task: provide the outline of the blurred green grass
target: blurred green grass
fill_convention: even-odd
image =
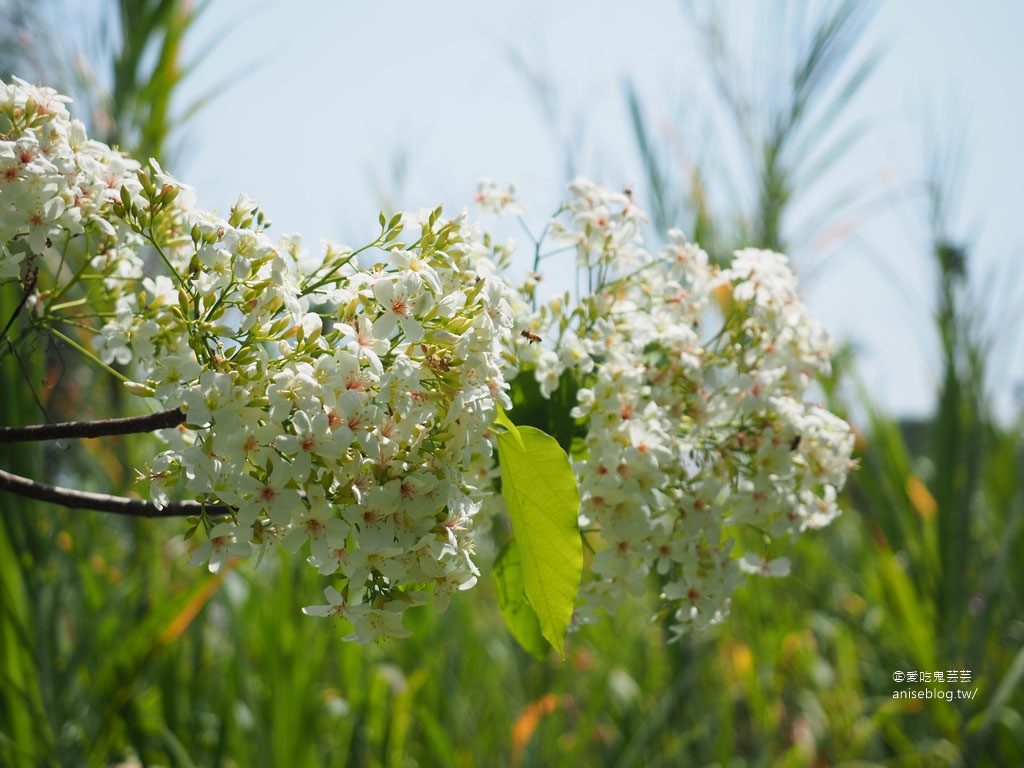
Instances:
[[[704,636],[669,645],[643,600],[571,636],[567,661],[533,659],[505,631],[489,581],[457,597],[444,615],[417,608],[408,619],[413,638],[366,648],[343,643],[322,621],[301,616],[299,607],[320,601],[322,584],[310,568],[282,553],[256,567],[247,561],[220,578],[188,567],[177,521],[124,521],[0,496],[0,766],[107,765],[134,759],[145,765],[198,766],[598,766],[1016,765],[1024,763],[1024,641],[1021,424],[994,420],[985,375],[988,346],[976,319],[982,303],[968,291],[969,251],[941,228],[946,214],[935,196],[932,243],[936,278],[935,332],[942,349],[942,386],[930,419],[904,424],[881,412],[866,392],[848,396],[856,367],[848,357],[838,359],[835,379],[822,387],[831,407],[858,416],[860,469],[847,489],[844,514],[832,527],[794,543],[790,578],[754,581],[737,594],[729,620]],[[800,187],[797,170],[784,164],[790,135],[814,136],[828,126],[801,131],[800,114],[765,120],[770,132],[748,146],[763,196],[741,218],[709,210],[705,175],[683,175],[659,157],[635,93],[630,100],[654,211],[684,222],[718,254],[737,242],[785,247],[786,213]],[[55,367],[64,373],[46,401],[53,417],[115,416],[118,395],[80,376],[71,359],[41,344],[0,364],[0,424],[42,420],[26,381],[39,382]],[[122,134],[162,148],[171,129],[166,109],[146,109],[142,83],[157,82],[165,106],[186,68],[174,65],[184,23],[167,2],[152,2],[148,34],[171,42],[155,62],[165,70],[139,77],[145,34],[119,54],[122,87],[110,113],[149,123]],[[125,468],[141,464],[145,443],[89,443],[2,451],[2,466],[42,479],[47,467],[97,490],[132,489]],[[831,4],[808,49],[825,72],[840,72],[865,22],[861,2]],[[973,700],[894,700],[894,672],[970,669],[973,682],[944,688],[979,691]],[[19,297],[10,285],[0,299],[3,321]],[[862,81],[861,67],[853,66],[848,84]],[[799,67],[805,82],[821,82]]]
[[[34,520],[14,519],[6,502],[3,516],[23,573],[21,620],[11,608],[9,569],[4,569],[4,742],[0,746],[3,765],[104,765],[136,753],[144,765],[328,766],[333,765],[831,765],[857,761],[890,765],[1012,765],[1021,756],[1021,687],[1007,678],[1019,653],[1020,613],[1007,606],[1007,622],[995,621],[976,658],[936,634],[934,603],[913,586],[907,552],[896,552],[855,513],[847,513],[827,535],[807,536],[797,545],[791,578],[758,582],[739,592],[729,621],[708,636],[672,646],[648,619],[651,607],[640,602],[572,636],[567,662],[534,659],[519,649],[503,627],[492,590],[486,583],[456,600],[444,615],[420,608],[409,619],[414,638],[366,648],[343,643],[322,622],[298,615],[298,606],[318,599],[320,580],[297,559],[273,558],[256,570],[247,562],[221,579],[184,566],[185,557],[166,541],[178,532],[173,522],[147,523],[132,530],[101,520],[47,510]],[[953,667],[972,668],[978,698],[967,702],[893,700],[893,672]]]

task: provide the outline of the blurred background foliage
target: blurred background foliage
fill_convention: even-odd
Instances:
[[[0,766],[101,765],[125,762],[170,766],[777,765],[1024,765],[1024,513],[1022,423],[995,420],[987,387],[994,345],[985,290],[973,275],[971,243],[950,229],[957,167],[943,147],[929,147],[935,156],[917,214],[928,226],[934,295],[932,328],[941,350],[940,386],[931,418],[907,423],[882,412],[857,380],[855,351],[841,348],[820,396],[857,426],[859,466],[846,491],[846,513],[830,528],[797,541],[790,578],[753,582],[737,594],[730,619],[708,634],[669,646],[641,602],[572,636],[567,661],[533,659],[519,649],[503,627],[489,583],[460,596],[446,613],[412,612],[413,639],[364,648],[341,643],[321,622],[300,616],[297,607],[318,600],[321,586],[312,571],[282,554],[255,568],[247,562],[219,577],[188,567],[181,521],[130,520],[54,508],[10,496],[0,497]],[[692,14],[720,102],[706,107],[740,163],[730,170],[682,161],[671,152],[674,137],[655,130],[639,91],[628,84],[623,95],[646,176],[642,197],[658,230],[679,225],[719,260],[740,244],[786,249],[802,270],[813,269],[811,241],[841,227],[843,212],[880,192],[856,185],[795,220],[795,200],[815,198],[816,186],[869,125],[844,128],[843,107],[871,74],[877,54],[862,45],[872,6],[853,0],[814,5],[795,0],[767,18],[764,78],[743,75],[717,16]],[[203,99],[176,107],[194,88],[182,44],[203,8],[181,0],[125,0],[98,4],[95,19],[78,13],[69,28],[62,3],[7,0],[0,4],[0,70],[70,91],[86,107],[92,134],[141,156],[153,155],[170,166],[183,123]],[[0,357],[0,424],[123,416],[118,388],[78,363],[70,349],[44,337]],[[2,449],[2,467],[37,478],[107,492],[133,493],[132,466],[141,466],[152,446],[137,438]],[[942,689],[977,693],[973,700],[894,700],[895,682],[895,671],[971,670],[972,681]],[[0,299],[3,323],[21,297],[10,285]]]

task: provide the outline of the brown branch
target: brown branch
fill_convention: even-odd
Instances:
[[[56,504],[73,509],[86,509],[138,517],[180,517],[205,513],[210,516],[217,517],[227,516],[232,511],[226,505],[204,504],[194,501],[171,501],[161,509],[149,501],[81,491],[48,485],[0,469],[0,491],[5,491],[28,498]]]
[[[0,443],[9,443],[50,440],[69,438],[94,438],[107,436],[150,432],[158,429],[175,427],[184,423],[186,418],[184,413],[179,409],[171,409],[147,415],[122,418],[15,427],[0,427]]]

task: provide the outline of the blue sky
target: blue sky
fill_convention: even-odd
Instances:
[[[384,205],[415,209],[442,203],[452,212],[465,205],[481,176],[516,183],[537,221],[557,203],[565,173],[565,142],[575,147],[579,171],[613,188],[643,180],[628,126],[622,83],[627,76],[637,83],[653,113],[668,121],[682,114],[701,124],[701,68],[685,16],[673,0],[629,4],[594,0],[506,3],[459,0],[363,3],[321,0],[285,3],[214,0],[193,39],[196,50],[214,43],[187,90],[191,96],[221,84],[217,98],[190,123],[189,147],[174,171],[197,189],[201,204],[226,209],[242,191],[260,200],[279,233],[300,232],[313,249],[321,236],[355,244],[374,236],[377,211]],[[905,2],[880,4],[867,38],[886,55],[848,114],[868,121],[873,129],[833,180],[899,190],[896,210],[860,218],[856,239],[833,251],[807,287],[807,299],[835,336],[858,344],[861,375],[882,405],[902,414],[926,413],[935,398],[937,358],[928,318],[934,275],[923,249],[926,221],[913,189],[923,173],[926,139],[959,140],[963,158],[952,233],[973,245],[978,289],[1000,317],[1018,323],[1001,293],[1022,283],[1019,263],[1024,246],[1016,221],[1024,207],[1024,156],[1018,132],[1024,118],[1019,77],[1024,71],[1024,3]],[[1002,334],[1017,341],[1000,349],[995,388],[1004,411],[1024,371],[1020,324]],[[522,71],[510,64],[510,50],[545,77],[557,94],[554,125],[544,117]],[[753,28],[745,15],[757,4],[746,0],[732,4],[737,45]],[[405,156],[404,183],[395,184],[395,159]]]

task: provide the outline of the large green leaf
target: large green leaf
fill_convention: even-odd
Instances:
[[[523,591],[538,618],[542,635],[564,657],[564,641],[580,584],[583,560],[582,543],[578,526],[579,493],[567,454],[552,437],[533,427],[516,427],[502,413],[496,421],[507,430],[498,435],[498,443],[502,488],[520,555]]]
[[[537,658],[544,658],[548,648],[546,641],[541,631],[539,620],[536,613],[526,598],[523,586],[522,563],[517,542],[513,539],[503,549],[496,560],[493,573],[493,579],[498,597],[500,610],[511,633],[525,650]]]

